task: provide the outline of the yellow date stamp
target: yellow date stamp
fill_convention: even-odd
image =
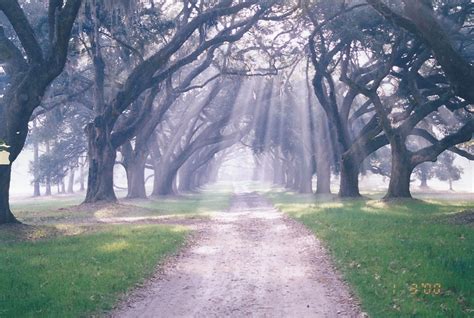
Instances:
[[[429,295],[440,295],[442,292],[442,287],[440,283],[414,283],[410,285],[409,290],[412,295],[422,295],[420,294]]]

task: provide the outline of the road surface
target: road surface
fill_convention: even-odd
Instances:
[[[277,317],[364,317],[348,289],[334,269],[324,249],[316,238],[301,225],[280,213],[266,200],[256,193],[234,195],[229,211],[218,213],[201,229],[196,242],[173,261],[166,265],[161,274],[154,278],[142,288],[135,291],[112,313],[112,317]]]

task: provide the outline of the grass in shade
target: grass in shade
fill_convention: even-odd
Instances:
[[[157,264],[167,255],[177,250],[184,242],[186,231],[181,228],[158,225],[129,226],[116,225],[106,226],[74,236],[62,236],[34,241],[0,241],[0,317],[80,317],[103,312],[111,309],[116,302],[118,297],[132,286],[142,281],[152,273]]]
[[[84,317],[104,314],[115,305],[120,296],[151,275],[159,263],[168,255],[178,250],[184,242],[188,232],[184,227],[163,225],[111,224],[106,225],[100,222],[106,218],[142,218],[166,216],[174,218],[204,216],[209,212],[228,209],[231,194],[227,191],[208,191],[176,197],[152,198],[148,200],[122,200],[117,204],[105,205],[77,206],[83,199],[80,195],[23,199],[12,204],[13,211],[20,220],[29,225],[0,226],[0,317]]]
[[[472,221],[472,211],[474,207],[474,200],[436,200],[424,198],[425,201],[411,200],[388,203],[378,200],[359,200],[317,199],[313,196],[305,196],[276,192],[267,194],[277,207],[308,227],[323,241],[333,256],[336,264],[361,300],[363,308],[372,317],[474,317],[474,229]]]

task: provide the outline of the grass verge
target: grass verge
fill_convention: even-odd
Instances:
[[[130,203],[136,206],[148,209],[150,216],[157,216],[174,215],[183,217],[192,217],[205,215],[211,212],[222,211],[229,207],[231,195],[229,192],[206,192],[176,196],[153,198],[145,200],[129,200]]]
[[[177,250],[185,240],[186,232],[183,228],[158,225],[115,225],[98,227],[95,230],[72,236],[62,236],[34,241],[22,241],[0,240],[0,317],[81,317],[104,312],[111,309],[120,295],[152,273],[158,263],[167,255]],[[0,227],[0,232],[5,230]]]
[[[330,251],[336,263],[361,300],[364,309],[372,317],[474,317],[474,233],[472,224],[454,224],[450,222],[458,211],[474,208],[474,201],[403,201],[388,204],[377,200],[329,201],[318,201],[312,196],[304,196],[285,193],[268,193],[269,197],[279,209],[306,225],[323,241]]]
[[[187,217],[205,217],[208,212],[223,210],[229,206],[231,194],[227,191],[212,189],[199,193],[176,197],[153,198],[149,200],[122,200],[120,204],[106,205],[76,206],[84,199],[79,195],[22,199],[12,204],[15,215],[28,225],[0,226],[0,317],[82,317],[105,313],[113,307],[120,295],[145,279],[153,272],[157,264],[169,254],[177,250],[184,243],[187,232],[183,227],[149,224],[145,225],[148,218],[164,216],[176,218]],[[100,223],[105,219],[118,217],[133,219],[143,224],[104,225]]]

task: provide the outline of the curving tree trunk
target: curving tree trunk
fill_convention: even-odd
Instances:
[[[174,189],[173,183],[175,179],[176,175],[176,169],[170,168],[169,169],[165,167],[166,168],[160,168],[157,170],[155,170],[154,181],[154,186],[152,196],[164,196],[175,195],[176,193]]]

